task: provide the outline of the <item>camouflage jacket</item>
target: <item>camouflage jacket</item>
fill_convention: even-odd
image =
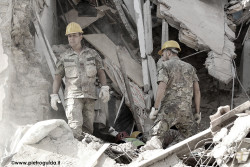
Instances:
[[[198,81],[199,81],[198,77],[197,77],[195,68],[191,65],[190,64],[180,60],[179,57],[175,56],[176,57],[171,57],[170,60],[162,62],[161,66],[158,73],[158,83],[161,82],[165,82],[167,85],[167,89],[163,98],[161,102],[161,109],[162,107],[170,111],[191,110],[192,99],[193,95],[193,82]]]
[[[99,54],[94,50],[90,48],[84,46],[82,50],[79,55],[71,48],[67,50],[62,54],[61,53],[60,58],[58,61],[56,65],[57,68],[55,74],[59,74],[63,77],[65,77],[65,91],[64,93],[65,99],[70,98],[88,98],[97,99],[95,85],[96,77],[98,68],[99,69],[103,69],[102,60]]]

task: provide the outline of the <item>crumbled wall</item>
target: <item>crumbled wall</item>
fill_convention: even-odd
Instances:
[[[64,113],[51,112],[49,100],[49,94],[52,88],[52,78],[43,55],[39,54],[35,48],[34,41],[34,37],[35,33],[32,22],[32,1],[28,0],[1,0],[0,9],[0,53],[1,57],[0,68],[0,127],[1,125],[0,134],[4,136],[0,140],[0,158],[3,154],[2,149],[14,131],[17,125],[24,125],[55,117],[62,118]],[[51,41],[55,40],[52,33],[49,33],[53,37],[49,37]],[[54,3],[55,5],[55,2],[51,0],[49,4]],[[44,18],[46,20],[50,19],[49,16]],[[33,0],[33,5],[38,5],[34,2]]]

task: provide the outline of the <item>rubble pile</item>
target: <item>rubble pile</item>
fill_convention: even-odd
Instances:
[[[58,1],[52,0],[1,0],[0,5],[0,131],[1,137],[0,141],[0,153],[2,167],[16,166],[18,162],[27,162],[31,166],[39,163],[47,165],[52,164],[68,167],[73,166],[152,166],[156,167],[165,166],[200,166],[204,165],[215,166],[249,166],[249,160],[249,104],[248,97],[240,94],[249,92],[249,60],[250,35],[249,31],[250,5],[249,0],[209,1],[193,0],[189,2],[182,0],[122,0],[62,0]],[[136,129],[147,136],[153,123],[148,117],[149,111],[156,97],[157,83],[157,75],[161,62],[160,56],[156,54],[163,43],[169,39],[180,42],[182,50],[179,55],[180,59],[188,62],[195,67],[199,78],[202,98],[201,103],[202,120],[198,134],[165,149],[148,150],[140,148],[146,141],[128,138]],[[83,37],[83,44],[96,50],[102,58],[108,84],[111,89],[111,99],[108,104],[103,104],[99,98],[96,102],[95,111],[97,116],[95,122],[95,136],[85,133],[82,141],[75,140],[65,120],[63,86],[59,93],[62,102],[57,113],[52,111],[49,102],[49,97],[52,87],[52,81],[55,71],[55,65],[59,57],[69,46],[65,37],[65,26],[70,22],[76,22],[80,24],[84,32]],[[113,135],[111,140],[107,130],[111,127],[117,131],[127,135],[116,142]],[[234,106],[240,106],[230,110],[229,106],[220,107],[215,115],[215,108],[230,104]],[[97,93],[99,89],[97,79],[96,84]],[[243,83],[235,83],[235,79]],[[230,94],[238,92],[237,96]],[[237,120],[235,114],[239,114]],[[246,89],[241,88],[242,84]]]

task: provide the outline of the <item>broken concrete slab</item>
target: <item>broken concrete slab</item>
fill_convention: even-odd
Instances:
[[[88,35],[84,35],[84,38],[100,52],[104,57],[109,59],[110,61],[115,62],[113,63],[119,67],[120,67],[119,64],[116,53],[116,45],[104,34],[92,34]],[[130,79],[134,81],[139,87],[143,87],[142,68],[142,66],[130,57],[128,52],[126,51],[127,52],[123,52],[123,57],[122,57],[125,63],[126,73]]]
[[[214,0],[210,1],[193,0],[188,3],[184,0],[177,1],[171,0],[159,0],[160,6],[160,11],[161,15],[165,16],[165,17],[169,24],[171,24],[171,20],[175,22],[182,23],[191,33],[197,35],[198,45],[206,45],[213,50],[219,54],[222,54],[224,43],[224,9],[221,1]]]
[[[240,2],[228,8],[228,13],[230,14],[235,13],[242,10],[247,8],[250,7],[250,0],[241,0]]]
[[[98,11],[97,13],[97,17],[79,17],[78,15],[78,11],[74,9],[70,10],[69,12],[65,13],[65,16],[68,22],[78,22],[76,23],[80,24],[81,28],[83,29],[87,27],[91,24],[93,23],[104,16],[105,15],[104,12]],[[64,21],[64,17],[62,16],[61,17]],[[65,22],[66,24],[66,21]]]
[[[117,0],[113,0],[114,3],[121,19],[124,25],[130,36],[132,40],[135,40],[137,38],[135,30],[133,28],[126,17],[126,16],[123,10],[121,4],[122,6],[122,1]]]
[[[130,0],[125,0],[123,1],[127,8],[130,14],[133,19],[134,23],[136,22],[136,19],[134,7],[134,2]]]
[[[205,65],[208,70],[208,73],[212,76],[224,83],[228,84],[233,78],[235,76],[234,71],[235,73],[235,70],[233,66],[232,59],[234,59],[236,55],[235,56],[234,50],[235,48],[234,43],[232,43],[226,36],[222,55],[215,53],[217,52],[211,51],[209,52],[206,60]]]
[[[206,66],[210,75],[223,82],[227,84],[233,78],[232,71],[232,64],[231,60],[236,56],[234,52],[235,48],[234,44],[231,40],[235,40],[235,33],[231,30],[227,24],[227,18],[224,17],[224,2],[215,0],[209,1],[192,0],[188,4],[183,0],[178,1],[168,0],[159,0],[160,6],[160,13],[167,21],[170,25],[178,29],[179,29],[179,40],[188,46],[194,49],[199,50],[212,50],[208,55],[206,62]],[[190,15],[186,14],[190,12]]]
[[[206,60],[205,65],[208,70],[208,73],[212,76],[226,84],[230,82],[232,80],[233,76],[232,71],[233,71],[232,67],[231,58],[226,55],[219,55],[216,53],[212,51],[208,53],[208,56]]]
[[[243,112],[245,110],[249,109],[250,105],[250,101],[246,101],[246,102],[229,111],[226,111],[229,109],[227,108],[228,109],[224,108],[220,108],[223,110],[219,112],[226,112],[226,113],[217,118],[211,122],[211,130],[213,131],[215,127],[219,125],[233,117],[236,117],[235,113],[236,114]]]

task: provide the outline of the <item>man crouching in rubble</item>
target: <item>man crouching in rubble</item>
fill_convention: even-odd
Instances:
[[[197,77],[195,68],[191,65],[187,63],[180,60],[177,54],[181,51],[179,44],[175,41],[168,41],[163,44],[162,48],[157,54],[162,55],[162,66],[158,73],[158,84],[157,94],[154,106],[151,110],[150,119],[156,119],[153,126],[152,131],[152,136],[151,141],[154,140],[158,142],[158,146],[162,147],[162,144],[164,140],[164,134],[169,131],[171,127],[175,125],[175,126],[183,137],[185,138],[189,137],[193,135],[197,132],[197,127],[200,122],[201,118],[200,107],[200,90],[198,81],[199,81],[198,77]],[[192,103],[193,92],[194,92],[195,106],[196,113],[193,115],[191,107]],[[155,144],[154,147],[158,147]]]
[[[61,102],[59,98],[58,93],[63,77],[65,76],[65,92],[64,92],[66,107],[66,116],[68,120],[68,123],[73,132],[75,138],[79,140],[83,138],[82,132],[85,132],[91,134],[93,133],[93,124],[95,116],[94,108],[95,104],[95,100],[97,99],[95,85],[96,77],[97,73],[102,86],[99,96],[104,102],[108,102],[109,98],[109,86],[106,86],[106,76],[102,64],[102,60],[98,53],[94,50],[80,44],[83,38],[83,33],[82,29],[78,23],[72,22],[67,25],[65,34],[68,38],[68,42],[71,47],[62,54],[61,53],[60,58],[56,65],[57,69],[56,68],[55,76],[53,84],[53,94],[51,94],[51,106],[54,110],[58,110],[57,106],[57,102]]]

